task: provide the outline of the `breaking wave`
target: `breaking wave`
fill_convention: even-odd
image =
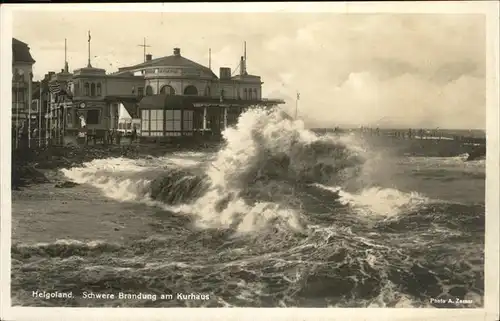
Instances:
[[[33,288],[42,288],[39,282],[59,283],[76,292],[86,291],[107,292],[111,289],[171,293],[191,290],[213,293],[213,300],[206,302],[155,302],[155,306],[201,306],[322,307],[417,307],[440,306],[430,303],[429,298],[453,299],[458,297],[469,299],[472,303],[455,307],[479,307],[483,305],[484,284],[484,203],[442,201],[435,188],[449,185],[449,179],[467,186],[464,192],[471,195],[484,177],[482,165],[457,158],[407,158],[404,165],[395,169],[397,161],[386,152],[379,153],[355,135],[318,134],[306,129],[300,120],[293,120],[281,111],[256,109],[243,113],[236,127],[224,131],[225,143],[217,153],[187,152],[134,160],[119,158],[96,160],[63,171],[67,178],[77,183],[92,185],[117,202],[109,202],[118,211],[131,209],[127,217],[147,215],[149,236],[137,235],[106,241],[61,240],[49,243],[12,244],[12,256],[17,272],[12,283],[20,289],[18,302],[32,302],[33,298],[24,296]],[[95,306],[114,305],[145,306],[140,302],[113,302],[95,301]],[[427,195],[413,191],[416,186]]]
[[[64,170],[64,175],[78,183],[88,183],[102,189],[105,195],[120,201],[139,201],[162,207],[170,212],[194,215],[198,226],[204,228],[227,228],[240,232],[262,231],[269,227],[281,226],[296,232],[304,232],[310,220],[307,214],[307,205],[314,196],[307,190],[312,186],[337,193],[338,203],[359,209],[359,213],[387,216],[395,215],[404,209],[411,209],[428,200],[416,193],[404,193],[394,189],[385,189],[365,184],[378,156],[354,136],[341,136],[330,134],[319,135],[304,128],[302,121],[290,119],[284,112],[275,110],[254,109],[243,114],[235,128],[229,128],[224,132],[225,144],[211,159],[200,161],[195,159],[201,154],[194,153],[163,158],[152,165],[153,159],[137,161],[122,159],[95,160],[79,168]],[[195,157],[189,161],[185,161],[186,156]]]

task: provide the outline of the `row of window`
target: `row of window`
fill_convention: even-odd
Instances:
[[[168,85],[163,85],[160,90],[160,94],[167,95],[174,95],[176,94],[175,90],[172,86]],[[198,91],[196,87],[194,86],[188,86],[184,89],[183,94],[186,95],[198,95]],[[146,87],[146,96],[150,96],[153,95],[153,87],[149,85],[147,86]],[[140,87],[138,89],[138,95],[140,96],[144,96],[144,88]],[[208,89],[208,93],[209,95],[209,91]]]
[[[258,99],[258,95],[257,90],[256,88],[245,88],[243,92],[244,93],[243,98],[244,99],[246,100],[251,99]]]
[[[91,97],[102,96],[102,87],[101,83],[93,83],[95,82],[90,83],[86,82],[83,86],[84,91],[84,95],[87,96]],[[78,83],[77,83],[73,86],[75,86],[75,93],[78,94],[79,92]]]
[[[84,85],[84,92],[85,96],[93,97],[102,95],[102,87],[101,83],[90,83],[86,82]],[[243,91],[243,99],[258,99],[258,92],[256,88],[245,88]],[[153,87],[149,85],[145,87],[145,94],[143,86],[138,88],[138,96],[149,96],[153,95]],[[172,86],[168,85],[163,85],[160,90],[160,94],[167,95],[174,95],[176,94],[175,90]],[[183,92],[184,95],[189,95],[198,96],[198,89],[194,86],[190,85],[185,88]],[[210,96],[210,89],[208,86],[205,92],[205,96]]]
[[[168,110],[155,109],[151,110],[141,110],[141,133],[146,136],[155,136],[155,133],[171,132],[192,131],[193,129],[193,116],[194,112],[191,110]]]

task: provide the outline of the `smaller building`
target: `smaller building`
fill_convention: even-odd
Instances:
[[[50,72],[45,75],[43,79],[39,81],[33,82],[32,105],[31,113],[32,121],[32,128],[36,128],[37,130],[36,138],[44,141],[39,141],[39,145],[45,145],[46,143],[45,139],[48,137],[47,134],[49,128],[48,125],[48,117],[46,116],[49,111],[49,82],[55,74],[54,72]]]
[[[31,55],[29,46],[25,43],[17,39],[13,38],[12,41],[12,127],[17,131],[20,127],[24,126],[27,118],[31,111],[32,83],[33,74],[32,71],[33,65],[35,61]]]

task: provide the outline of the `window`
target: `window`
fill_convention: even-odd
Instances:
[[[66,123],[70,126],[72,126],[73,120],[72,113],[68,111],[66,111]]]
[[[97,96],[101,96],[102,94],[102,90],[101,85],[99,82],[97,85]]]
[[[152,87],[148,85],[147,87],[146,85],[146,95],[149,96],[153,95],[153,91]]]
[[[90,91],[92,93],[90,94],[92,97],[96,96],[96,88],[95,83],[91,83],[90,87]]]
[[[174,88],[168,85],[166,85],[162,87],[160,91],[160,94],[171,95],[175,95],[175,91]]]
[[[144,87],[138,87],[138,95],[139,97],[143,97],[144,95]]]
[[[74,92],[73,92],[75,96],[80,95],[79,85],[78,81],[77,83],[74,83]]]
[[[210,97],[211,95],[211,91],[209,86],[208,85],[205,89],[205,96]]]
[[[198,95],[198,91],[196,87],[191,85],[189,86],[187,86],[184,90],[184,95]]]
[[[159,109],[154,109],[152,110],[142,110],[141,113],[141,128],[140,126],[142,136],[163,136],[163,110]],[[127,123],[127,129],[132,129],[132,123]]]
[[[141,133],[146,134],[146,132],[149,136],[149,110],[142,110],[141,113]]]
[[[193,116],[194,112],[191,110],[184,110],[183,113],[184,113],[183,122],[183,131],[192,131],[193,129]]]
[[[84,87],[85,89],[85,96],[89,96],[90,94],[90,88],[89,83],[85,83]]]
[[[159,109],[155,110],[151,110],[150,113],[150,130],[152,133],[155,131],[163,133],[163,110]]]
[[[165,130],[168,131],[178,131],[180,132],[182,130],[181,125],[181,110],[166,110],[165,123]]]
[[[16,92],[16,90],[14,90],[13,94],[15,97],[13,95],[13,99],[12,100],[20,103],[24,103],[25,101],[25,90],[21,88],[18,88]]]
[[[101,122],[99,121],[100,111],[98,110],[89,110],[87,111],[86,122],[88,124],[98,124]]]
[[[248,99],[248,93],[246,87],[244,90],[244,98],[245,100]]]

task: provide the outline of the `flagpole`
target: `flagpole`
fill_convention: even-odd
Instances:
[[[47,139],[48,145],[52,145],[52,104],[52,100],[53,96],[51,92],[50,91],[49,96],[47,115]]]
[[[42,82],[40,79],[39,91],[38,114],[39,114],[38,119],[38,146],[41,147],[41,142],[42,124]]]
[[[91,64],[91,34],[89,29],[88,34],[88,66],[89,68],[92,67]]]
[[[19,77],[17,77],[16,82],[16,131],[15,144],[15,148],[18,149],[19,147],[19,82],[18,84]]]
[[[67,40],[65,37],[65,72],[68,72],[67,67]]]
[[[28,102],[28,137],[28,148],[31,148],[31,111],[32,97],[29,97]]]
[[[50,103],[51,95],[50,90],[47,96],[48,99],[47,104],[45,111],[45,133],[46,147],[49,146],[49,127],[50,129],[49,119]]]
[[[46,108],[44,108],[44,120],[45,134],[44,136],[45,140],[45,147],[49,146],[48,145],[48,101],[47,104]],[[50,97],[50,90],[47,94],[47,98],[49,101]]]

